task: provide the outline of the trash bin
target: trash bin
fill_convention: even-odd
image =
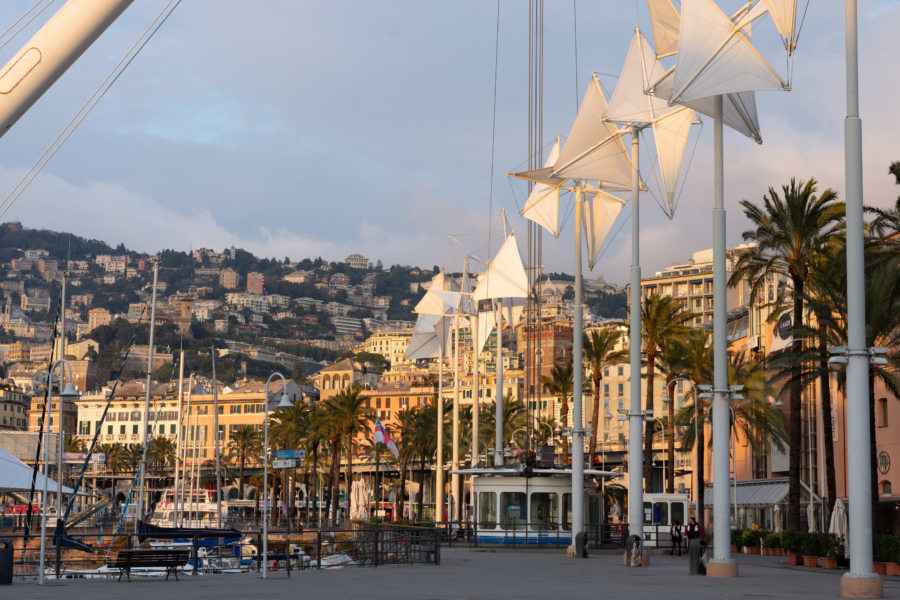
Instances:
[[[586,540],[586,534],[582,532],[575,535],[575,555],[584,558],[588,558],[588,550]]]
[[[0,540],[0,585],[11,585],[13,576],[13,549],[12,544],[6,541]]]
[[[706,560],[704,556],[707,544],[698,538],[695,538],[690,540],[688,551],[689,557],[689,567],[691,575],[706,575],[706,570],[704,560]]]

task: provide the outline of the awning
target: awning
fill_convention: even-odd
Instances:
[[[787,478],[774,478],[772,479],[764,479],[737,481],[736,486],[737,505],[743,507],[755,507],[760,508],[769,507],[782,502],[788,494],[789,484]],[[712,506],[712,492],[714,483],[707,486],[704,501],[704,506]],[[729,489],[729,501],[732,497],[732,491]]]
[[[15,457],[5,449],[0,446],[0,492],[22,492],[31,490],[33,470]],[[36,490],[42,493],[44,486],[44,475],[39,472],[36,476]],[[47,482],[48,492],[57,493],[57,482],[48,477]],[[62,493],[70,494],[74,491],[66,486],[62,486]]]

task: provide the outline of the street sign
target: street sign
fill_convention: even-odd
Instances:
[[[305,459],[305,450],[301,449],[299,450],[275,450],[274,454],[275,458],[280,459]]]
[[[295,459],[282,459],[278,460],[273,460],[273,468],[277,469],[286,468],[293,468],[295,465]]]

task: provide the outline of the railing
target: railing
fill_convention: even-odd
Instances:
[[[285,571],[353,566],[372,567],[387,564],[440,564],[440,531],[433,527],[414,527],[370,524],[356,529],[336,529],[328,531],[296,531],[287,536],[285,532],[269,531],[267,567],[270,571]],[[241,543],[220,545],[221,539],[192,537],[177,543],[191,549],[191,558],[182,571],[192,574],[261,571],[262,532],[245,530],[241,532]],[[139,540],[137,534],[130,532],[114,536],[101,533],[73,533],[68,536],[89,546],[89,551],[65,548],[60,551],[59,578],[103,578],[118,575],[118,571],[106,566],[121,548],[149,547],[152,542]],[[3,533],[0,538],[13,546],[13,574],[16,579],[37,579],[40,566],[40,528],[31,535],[23,553],[24,533]],[[57,570],[55,540],[51,531],[47,534],[44,573],[47,578],[55,578]],[[165,569],[147,569],[143,575],[165,575]],[[158,546],[172,544],[172,540],[159,540]]]

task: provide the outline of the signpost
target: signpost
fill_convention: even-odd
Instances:
[[[295,467],[296,464],[294,459],[275,459],[272,464],[275,469],[291,468]]]
[[[279,459],[305,459],[305,449],[301,449],[297,450],[274,450],[274,458]]]

